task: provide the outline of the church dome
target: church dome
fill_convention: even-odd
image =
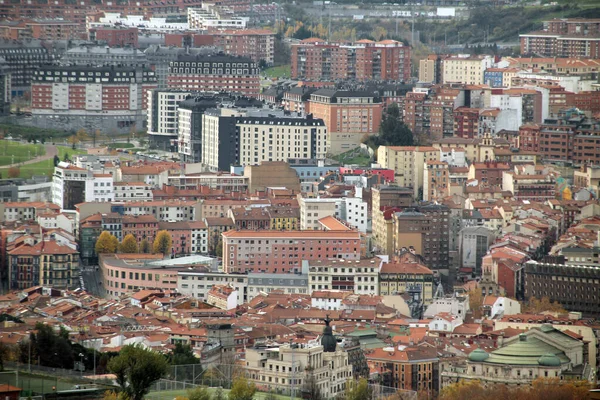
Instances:
[[[476,349],[470,353],[468,357],[470,361],[478,362],[482,362],[486,360],[489,356],[489,355],[486,351],[479,348]]]

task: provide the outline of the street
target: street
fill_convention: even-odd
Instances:
[[[95,296],[104,298],[105,294],[105,290],[102,283],[102,276],[100,270],[96,271],[97,266],[81,266],[81,276],[83,280],[84,287],[87,292],[92,294]]]

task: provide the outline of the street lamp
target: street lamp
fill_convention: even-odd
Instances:
[[[83,359],[84,355],[83,353],[79,353],[80,359],[80,375],[82,378],[84,368],[83,365]]]

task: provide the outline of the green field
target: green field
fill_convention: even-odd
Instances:
[[[48,377],[36,375],[29,375],[20,371],[17,383],[16,378],[16,374],[5,372],[0,375],[0,385],[5,384],[13,385],[22,388],[28,395],[32,392],[37,393],[51,393],[54,386],[59,391],[72,389],[76,383],[62,380],[55,377]]]
[[[26,165],[20,166],[20,178],[29,178],[35,175],[41,175],[52,176],[54,169],[53,159],[50,159]],[[67,153],[70,156],[77,154],[84,154],[87,152],[83,150],[73,150],[72,148],[64,146],[57,146],[58,151],[58,155],[61,161],[62,161]],[[8,178],[8,168],[4,168],[0,169],[0,173],[3,178]]]
[[[0,140],[0,166],[27,161],[45,154],[45,147],[41,144],[24,144],[9,140]]]
[[[350,164],[362,166],[368,166],[371,160],[369,156],[365,155],[359,148],[357,148],[338,155],[331,158],[337,161],[344,165],[350,165]]]
[[[280,65],[282,66],[278,66],[265,69],[263,72],[264,75],[270,78],[289,78],[291,75],[291,65]]]
[[[185,397],[189,396],[186,390],[174,390],[172,391],[164,391],[150,392],[146,397],[146,399],[153,400],[172,400],[179,396]],[[261,400],[266,399],[267,393],[257,392],[253,399],[254,400]],[[290,396],[275,395],[275,398],[283,400],[286,399],[290,399]],[[214,388],[208,388],[212,395],[217,390]],[[228,389],[222,389],[226,397],[229,391]],[[295,398],[300,399],[297,395]]]

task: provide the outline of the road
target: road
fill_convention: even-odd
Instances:
[[[106,293],[104,288],[102,284],[102,278],[100,270],[96,271],[96,266],[81,266],[81,275],[83,279],[85,290],[95,296],[103,298]]]
[[[33,159],[23,162],[16,163],[2,166],[2,168],[20,167],[20,166],[37,163],[43,161],[50,159],[53,159],[55,155],[58,155],[58,150],[56,146],[51,144],[46,144],[45,149],[46,153],[42,156],[34,157]]]

